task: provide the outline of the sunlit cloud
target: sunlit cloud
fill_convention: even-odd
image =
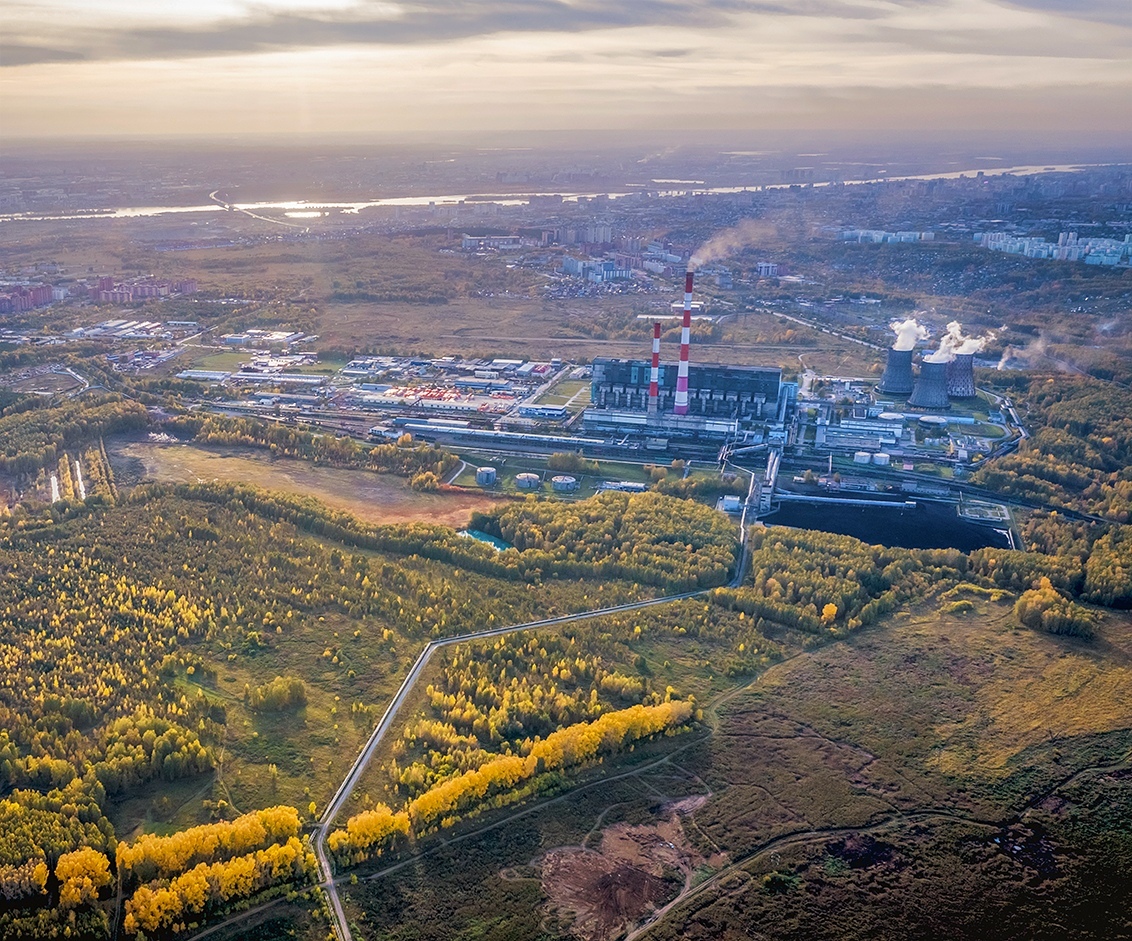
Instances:
[[[0,56],[0,93],[5,124],[21,134],[119,132],[141,125],[165,134],[175,130],[285,132],[465,128],[659,126],[677,111],[700,125],[803,121],[815,126],[870,120],[879,126],[924,126],[966,118],[976,124],[1055,120],[1077,127],[1111,125],[1111,101],[1132,98],[1132,27],[1121,14],[1132,4],[1085,0],[1080,4],[1050,0],[803,0],[799,2],[531,0],[353,2],[307,0],[261,3],[214,0],[198,4],[119,2],[95,8],[73,0],[13,3]]]

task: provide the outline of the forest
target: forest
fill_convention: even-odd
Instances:
[[[1035,433],[1013,454],[989,463],[974,474],[971,480],[989,489],[1043,503],[1088,513],[1114,522],[1127,523],[1132,519],[1132,392],[1118,385],[1063,374],[1033,377],[1027,374],[1018,376],[1010,389],[1025,401],[1023,416]]]
[[[0,582],[5,600],[0,617],[0,784],[6,792],[0,824],[0,889],[14,904],[0,919],[10,937],[49,936],[49,910],[79,892],[93,922],[105,924],[98,873],[83,891],[67,887],[67,864],[56,874],[61,859],[85,846],[107,857],[120,877],[146,876],[127,911],[138,931],[163,931],[209,916],[236,898],[280,884],[268,871],[283,868],[289,885],[309,868],[290,848],[279,860],[255,855],[245,842],[229,861],[223,852],[173,856],[179,862],[153,871],[134,863],[114,822],[137,796],[218,774],[223,754],[266,771],[258,777],[296,797],[313,790],[302,766],[267,767],[252,718],[325,707],[336,730],[337,701],[345,698],[359,732],[373,719],[364,691],[368,678],[394,676],[425,638],[587,606],[589,594],[610,604],[639,595],[639,590],[605,578],[590,585],[560,577],[581,567],[588,571],[633,571],[659,587],[682,587],[702,570],[719,582],[734,563],[735,538],[722,521],[693,538],[697,510],[682,524],[677,500],[653,494],[616,498],[587,513],[570,504],[510,506],[499,521],[516,535],[522,527],[532,548],[509,550],[507,563],[483,564],[492,550],[434,527],[386,531],[322,513],[314,503],[280,500],[250,489],[210,486],[136,488],[116,503],[74,500],[48,509],[25,508],[0,524]],[[468,798],[455,799],[443,814],[418,805],[417,822],[469,811]],[[202,809],[221,823],[234,810],[227,798]],[[178,903],[207,883],[212,904]],[[222,681],[229,670],[249,679],[226,696]],[[226,885],[231,860],[239,860],[239,891]],[[528,577],[536,566],[550,581],[541,589]],[[668,534],[632,547],[645,531],[660,535]],[[640,733],[631,722],[619,734],[628,739]],[[558,729],[558,723],[544,727],[545,740]],[[335,736],[322,749],[338,752]],[[286,847],[293,834],[269,845]],[[318,793],[335,782],[330,773]]]
[[[0,806],[0,890],[12,905],[0,919],[11,937],[41,937],[65,926],[47,913],[69,911],[95,937],[111,923],[107,873],[133,888],[120,913],[126,931],[159,934],[212,917],[245,898],[302,887],[312,868],[297,836],[302,813],[290,806],[261,811],[257,826],[236,816],[231,802],[212,802],[212,821],[174,836],[121,841],[116,808],[144,791],[216,774],[222,749],[256,749],[233,738],[235,716],[307,713],[330,692],[350,703],[350,716],[366,728],[374,713],[356,691],[358,681],[409,654],[424,638],[591,604],[590,595],[613,586],[606,573],[671,591],[726,581],[738,545],[726,519],[698,504],[655,493],[604,495],[581,503],[516,502],[479,522],[516,546],[500,554],[431,526],[391,532],[246,487],[139,487],[115,503],[74,501],[62,516],[25,513],[0,524],[0,581],[6,601],[0,621],[0,780],[7,794]],[[720,677],[750,675],[794,649],[832,641],[951,585],[1016,594],[1018,622],[1038,630],[1088,635],[1096,604],[1119,605],[1128,597],[1123,526],[1091,540],[1090,554],[886,549],[836,535],[770,528],[752,533],[751,567],[740,588],[717,587],[704,603],[684,602],[647,617],[629,614],[569,631],[500,638],[481,650],[457,646],[426,690],[426,711],[406,721],[383,768],[381,797],[353,814],[331,842],[340,865],[351,865],[474,814],[562,787],[571,771],[651,735],[680,728],[695,717],[694,674],[675,679],[665,672],[671,649],[689,648]],[[371,655],[317,627],[326,618],[336,625],[365,624]],[[323,653],[305,662],[285,655],[316,628]],[[245,665],[247,680],[227,698],[220,694],[217,673]]]

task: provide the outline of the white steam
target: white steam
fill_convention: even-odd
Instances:
[[[730,255],[761,240],[776,237],[776,229],[765,222],[749,219],[732,228],[719,232],[694,251],[687,267],[694,271],[707,264]]]
[[[994,336],[993,331],[981,337],[972,337],[964,335],[962,326],[957,320],[947,324],[947,332],[941,339],[939,349],[923,358],[925,362],[940,363],[950,362],[958,355],[969,355],[982,352]]]
[[[893,321],[889,324],[897,337],[891,349],[905,351],[913,349],[917,341],[926,340],[930,335],[928,329],[912,317],[902,321]]]

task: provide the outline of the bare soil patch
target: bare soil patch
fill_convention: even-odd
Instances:
[[[549,906],[572,920],[569,932],[583,941],[602,941],[619,937],[641,919],[673,898],[691,882],[695,870],[707,862],[688,842],[680,817],[700,807],[706,798],[692,797],[666,805],[662,811],[664,817],[653,824],[638,825],[616,824],[603,830],[598,851],[575,847],[553,849],[543,856],[540,862],[543,890],[549,898]]]

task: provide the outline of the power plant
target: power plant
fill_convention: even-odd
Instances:
[[[937,410],[950,408],[948,393],[948,360],[934,361],[930,358],[921,359],[919,376],[916,380],[908,403],[911,407]]]
[[[910,395],[913,390],[914,380],[912,364],[913,352],[911,348],[905,350],[893,348],[888,351],[886,367],[878,387],[882,393],[894,395]]]
[[[679,357],[676,363],[660,362],[661,323],[653,322],[651,361],[598,357],[592,364],[591,407],[584,412],[583,423],[586,431],[644,435],[650,441],[677,439],[722,440],[750,437],[753,423],[784,425],[787,408],[797,387],[782,383],[780,368],[691,363],[691,327],[694,272],[686,271]]]
[[[961,399],[975,398],[976,394],[973,372],[974,353],[957,353],[954,358],[948,363],[947,374],[947,392],[950,398]]]

